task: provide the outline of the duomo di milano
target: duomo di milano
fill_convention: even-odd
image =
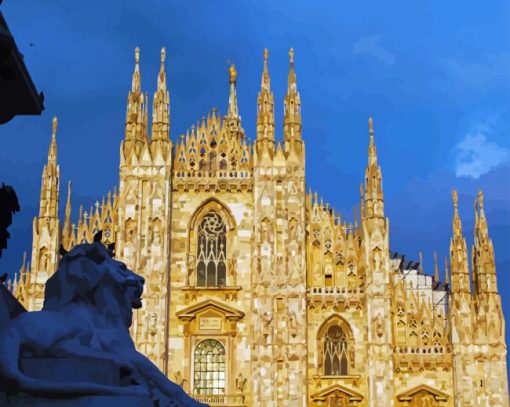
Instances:
[[[257,102],[257,122],[254,144],[246,138],[237,106],[235,66],[231,66],[228,111],[224,117],[214,110],[173,143],[170,138],[170,99],[166,84],[164,48],[152,106],[152,124],[149,129],[149,98],[142,90],[138,48],[131,89],[128,95],[125,134],[120,147],[120,186],[89,211],[81,211],[75,224],[71,219],[71,189],[69,184],[64,222],[59,219],[60,170],[57,163],[56,118],[47,161],[43,170],[39,215],[33,220],[33,240],[30,266],[26,263],[10,286],[17,297],[30,311],[42,308],[45,281],[58,267],[60,244],[67,250],[77,243],[89,242],[100,229],[104,244],[115,243],[115,256],[145,278],[144,307],[136,312],[131,334],[138,348],[192,396],[213,406],[340,406],[509,406],[504,318],[497,286],[493,246],[488,233],[482,194],[477,197],[474,245],[469,253],[459,218],[457,194],[453,193],[453,223],[449,261],[445,261],[445,279],[441,283],[437,263],[432,277],[424,273],[420,263],[408,261],[389,249],[389,220],[385,217],[381,168],[378,164],[372,119],[368,125],[368,160],[361,192],[360,221],[349,225],[316,194],[305,190],[305,151],[301,121],[301,106],[291,49],[287,91],[284,101],[283,143],[275,142],[274,98],[271,90],[267,49],[264,54],[261,84]]]

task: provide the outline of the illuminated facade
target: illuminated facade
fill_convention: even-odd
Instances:
[[[291,49],[287,91],[284,101],[283,143],[275,141],[274,97],[271,91],[267,49],[264,53],[261,86],[257,102],[257,123],[254,144],[246,139],[237,106],[235,66],[230,67],[228,112],[223,118],[214,110],[173,143],[170,139],[170,100],[166,85],[164,49],[152,106],[152,125],[149,130],[149,99],[142,90],[138,48],[131,90],[128,96],[125,137],[120,146],[120,187],[87,212],[81,210],[76,224],[71,223],[71,192],[69,184],[64,223],[58,220],[59,182],[55,119],[49,157],[43,173],[39,216],[34,219],[31,267],[25,264],[11,287],[19,299],[32,310],[41,308],[45,280],[56,270],[61,243],[66,250],[78,243],[92,240],[95,233],[102,229],[104,244],[115,243],[116,256],[145,278],[144,308],[137,310],[131,332],[139,350],[145,353],[172,379],[197,398],[216,406],[509,406],[504,319],[497,287],[493,247],[489,236],[481,192],[476,201],[475,243],[471,253],[472,279],[469,272],[469,253],[464,239],[454,194],[454,211],[449,263],[445,261],[445,282],[440,281],[437,259],[433,276],[425,275],[419,262],[409,262],[389,249],[389,220],[385,217],[381,170],[378,164],[372,119],[369,123],[368,163],[361,191],[360,220],[349,225],[315,194],[305,191],[305,151],[301,123],[301,105]]]

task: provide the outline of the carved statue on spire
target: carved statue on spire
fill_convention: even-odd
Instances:
[[[230,83],[234,83],[236,81],[237,73],[236,68],[234,64],[231,64],[229,68],[230,79]]]

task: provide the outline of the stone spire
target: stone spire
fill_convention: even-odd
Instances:
[[[368,121],[369,133],[368,164],[365,171],[365,187],[364,191],[365,195],[364,200],[364,213],[367,218],[373,217],[378,218],[384,218],[384,202],[382,186],[382,175],[380,167],[377,160],[377,153],[374,140],[373,121],[370,117]]]
[[[284,138],[287,152],[290,146],[288,142],[301,141],[301,104],[299,92],[297,90],[296,75],[294,69],[294,51],[292,47],[289,51],[289,61],[288,86],[287,92],[284,101]]]
[[[170,123],[170,96],[167,87],[165,67],[166,51],[164,47],[161,50],[160,68],[157,80],[157,89],[154,95],[153,103],[152,126],[152,140],[160,140],[169,141]]]
[[[476,339],[476,316],[475,303],[471,294],[468,258],[466,243],[462,233],[462,227],[458,209],[458,195],[455,189],[452,194],[454,210],[452,226],[453,230],[450,242],[450,257],[451,293],[448,310],[451,329],[451,336],[453,367],[454,378],[464,375],[463,380],[454,380],[454,394],[456,394],[456,401],[459,406],[470,405],[470,401],[475,399],[477,379],[469,370],[473,364],[473,351],[469,348]]]
[[[268,64],[269,52],[267,48],[264,49],[263,58],[264,58],[263,65],[263,71],[261,81],[261,91],[264,90],[268,92],[270,92],[270,77],[268,68]]]
[[[377,152],[375,144],[374,136],[373,123],[373,119],[370,117],[368,121],[369,131],[369,143],[368,156],[368,160],[369,166],[377,165]]]
[[[54,165],[56,165],[57,157],[57,151],[56,136],[58,124],[58,120],[55,116],[52,121],[52,137],[48,153],[48,163],[51,163],[50,162]]]
[[[48,160],[43,169],[42,175],[39,216],[33,218],[33,231],[31,265],[32,263],[31,276],[34,282],[30,286],[29,299],[27,303],[28,310],[38,310],[42,308],[44,296],[44,282],[56,271],[58,264],[58,250],[60,246],[61,229],[58,215],[60,175],[60,171],[57,161],[57,146],[56,142],[57,122],[56,116],[53,120],[53,128],[51,141],[48,154]]]
[[[484,209],[483,194],[480,190],[475,201],[475,223],[474,244],[472,250],[473,278],[476,283],[474,286],[475,294],[479,295],[487,293],[498,293],[496,274],[494,251],[492,241],[489,237],[487,221]]]
[[[439,282],[439,270],[437,257],[437,253],[435,251],[434,254],[434,282]]]
[[[239,115],[238,111],[238,107],[236,91],[236,85],[237,71],[235,65],[231,64],[229,68],[229,78],[230,88],[229,97],[228,110],[227,117],[238,117]]]
[[[235,65],[231,64],[229,68],[229,84],[230,88],[229,93],[228,108],[228,112],[224,119],[224,125],[231,138],[232,139],[236,138],[240,139],[244,138],[244,131],[241,126],[241,118],[239,115],[237,98],[236,89],[237,71]]]
[[[450,256],[452,292],[455,293],[471,293],[470,286],[469,272],[466,243],[462,233],[462,226],[458,211],[458,196],[457,191],[454,190],[452,194],[454,206],[453,227],[453,235],[450,244]]]
[[[65,249],[69,251],[70,242],[72,234],[71,211],[71,181],[69,181],[68,186],[67,197],[65,211],[65,218],[62,233],[62,243]]]
[[[268,68],[268,61],[269,53],[267,49],[264,49],[264,58],[261,84],[261,88],[258,95],[257,106],[257,150],[260,150],[261,145],[264,144],[268,147],[270,152],[272,153],[274,149],[274,142],[275,138],[274,127],[275,123],[274,118],[274,97],[270,87],[270,78]]]
[[[58,122],[56,117],[54,117],[52,123],[52,136],[49,148],[47,163],[44,167],[42,177],[40,201],[40,206],[39,217],[43,217],[58,218],[58,213],[59,185],[60,171],[57,162],[57,150],[56,135]]]
[[[450,281],[448,266],[448,261],[446,256],[445,255],[444,262],[444,266],[445,284],[448,285],[449,285]]]
[[[128,140],[143,140],[146,136],[148,114],[146,101],[148,97],[141,91],[141,76],[139,63],[140,59],[140,50],[137,46],[135,50],[135,67],[132,79],[132,88],[128,95],[127,103],[125,139]]]
[[[135,93],[140,93],[141,91],[141,77],[139,64],[140,58],[140,51],[139,47],[135,47],[135,67],[132,80],[132,92]]]

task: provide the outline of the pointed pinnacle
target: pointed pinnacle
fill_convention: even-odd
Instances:
[[[484,199],[483,192],[480,190],[478,193],[478,201],[480,209],[480,214],[483,218],[485,214],[484,211]]]
[[[449,284],[449,280],[448,265],[448,261],[446,257],[444,259],[444,265],[445,279],[445,283],[448,284]]]
[[[55,137],[56,135],[57,130],[58,120],[56,116],[54,116],[52,122],[52,136]]]
[[[289,50],[289,60],[292,65],[294,62],[294,51],[292,47]]]
[[[25,250],[23,254],[23,259],[22,266],[20,272],[20,273],[25,271],[26,265],[26,254],[27,254]]]
[[[67,216],[68,210],[70,213],[71,207],[71,182],[69,179],[68,183],[68,187],[66,205],[66,209],[65,207],[66,213],[66,218]]]
[[[458,210],[458,194],[456,190],[453,190],[452,193],[452,197],[454,205],[454,209],[456,213]]]
[[[369,133],[369,164],[371,165],[377,163],[377,154],[375,144],[373,126],[373,121],[372,117],[369,117],[368,121]]]
[[[458,194],[456,190],[453,190],[452,195],[454,207],[453,226],[453,230],[454,236],[458,236],[462,235],[462,226],[458,211]]]
[[[295,75],[294,66],[294,52],[293,48],[290,48],[289,53],[289,58],[290,64],[288,78],[288,93],[295,92],[296,92],[297,88],[296,73]]]
[[[140,55],[140,50],[137,46],[135,49],[135,67],[132,79],[132,92],[140,92],[141,85],[140,80],[140,71],[139,67]]]
[[[264,89],[268,91],[270,90],[270,78],[268,70],[268,62],[269,52],[267,48],[264,49],[264,54],[263,71],[262,76],[261,89]]]

